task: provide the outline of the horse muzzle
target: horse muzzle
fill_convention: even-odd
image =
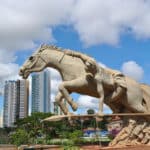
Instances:
[[[23,79],[27,79],[27,78],[29,74],[24,68],[20,68],[19,73],[19,75],[23,77]]]

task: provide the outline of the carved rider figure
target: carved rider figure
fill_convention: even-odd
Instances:
[[[114,80],[114,88],[115,86],[113,93],[112,93],[107,97],[106,98],[108,101],[109,99],[111,103],[112,102],[118,100],[118,99],[121,95],[125,94],[127,86],[126,84],[125,77],[122,73],[116,70],[112,70],[114,71],[107,69],[109,68],[105,68],[112,74],[112,76]]]
[[[96,62],[94,59],[84,54],[77,52],[72,51],[70,50],[66,50],[65,53],[66,54],[71,56],[80,58],[83,62],[85,64],[86,78],[89,79],[90,77],[94,78],[95,82],[96,80],[97,87],[101,87],[98,85],[102,84],[100,82],[102,77],[101,76],[98,64]],[[120,96],[126,92],[126,83],[125,78],[123,74],[121,72],[112,70],[105,68],[112,76],[113,80],[113,82],[109,83],[113,88],[114,86],[114,91],[107,97],[105,97],[105,100],[109,103],[114,102],[112,101],[117,101]],[[114,110],[117,111],[119,110]]]

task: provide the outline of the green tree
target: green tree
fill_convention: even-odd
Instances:
[[[9,144],[10,140],[8,134],[9,136],[9,132],[4,128],[0,128],[0,144]]]
[[[73,132],[69,133],[69,139],[71,139],[74,143],[75,144],[79,144],[80,142],[80,137],[84,136],[83,135],[83,134],[81,130],[74,130]]]
[[[107,117],[103,117],[103,120],[99,122],[98,123],[99,128],[101,128],[103,130],[107,130],[107,126],[106,126],[108,123]]]
[[[51,131],[51,127],[50,129],[51,124],[50,122],[44,123],[46,122],[42,122],[43,120],[44,119],[53,115],[51,113],[47,113],[35,112],[36,113],[32,113],[31,116],[25,117],[27,118],[19,119],[17,120],[15,124],[17,129],[25,130],[28,135],[28,139],[30,139],[29,141],[33,143],[36,143],[36,139],[41,137],[45,137],[47,138],[51,137],[47,135],[49,135],[49,132],[47,131]],[[46,123],[46,127],[45,126]],[[17,133],[17,130],[16,131]]]
[[[46,144],[50,142],[50,139],[55,138],[60,138],[64,139],[65,138],[69,138],[69,134],[74,132],[76,130],[81,130],[81,124],[79,120],[74,120],[73,123],[69,124],[71,123],[66,119],[62,121],[51,122],[47,121],[43,121],[43,119],[44,119],[53,115],[54,114],[49,113],[45,113],[37,112],[35,113],[30,114],[32,115],[22,119],[18,119],[15,124],[16,128],[15,132],[14,130],[14,135],[12,138],[12,143],[17,143],[17,145],[21,143],[16,137],[20,132],[20,130],[18,134],[18,129],[19,129],[23,132],[24,131],[26,132],[28,136],[27,137],[28,141],[27,139],[24,144],[26,144],[30,143],[35,144],[39,143],[42,144]]]
[[[87,114],[95,114],[95,113],[94,109],[88,109],[87,112]]]
[[[22,144],[27,144],[29,139],[28,138],[28,134],[25,130],[21,129],[17,129],[16,132],[15,132],[10,135],[11,143],[17,145],[18,146]]]

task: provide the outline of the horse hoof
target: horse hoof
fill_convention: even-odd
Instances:
[[[104,116],[103,112],[98,112],[97,115],[100,116]]]
[[[75,115],[73,113],[69,112],[68,111],[67,116],[70,116]]]
[[[78,107],[77,103],[74,103],[72,106],[73,111],[76,111]]]
[[[75,115],[73,113],[69,112],[67,114],[69,122],[72,120],[71,117],[73,115]]]

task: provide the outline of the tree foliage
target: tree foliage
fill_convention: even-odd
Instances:
[[[15,124],[16,129],[11,130],[11,133],[8,128],[7,131],[8,132],[9,132],[12,144],[20,145],[21,144],[46,144],[50,143],[51,139],[57,139],[55,138],[64,139],[68,139],[72,141],[71,143],[78,144],[76,143],[80,143],[80,138],[82,135],[82,129],[85,128],[91,127],[96,128],[96,124],[97,125],[103,129],[105,128],[105,126],[106,120],[97,124],[95,118],[90,119],[82,121],[83,120],[73,120],[73,122],[67,119],[65,120],[53,122],[45,121],[42,120],[44,119],[53,115],[54,114],[49,113],[45,113],[37,112],[36,113],[35,113],[30,114],[32,115],[22,119],[18,119]],[[93,112],[93,110],[91,111],[90,109],[90,112]]]
[[[29,141],[28,137],[28,133],[23,129],[18,129],[13,133],[12,133],[10,137],[11,137],[11,143],[12,143],[18,146],[22,144],[25,144],[29,142],[28,139]]]
[[[37,113],[32,113],[31,116],[25,117],[27,118],[19,119],[15,122],[16,130],[11,136],[11,140],[13,144],[27,144],[31,142],[32,144],[36,143],[37,139],[42,138],[50,138],[51,130],[51,123],[49,122],[41,122],[46,118],[52,116],[52,114],[51,113],[47,113],[35,112]],[[28,140],[25,140],[25,143],[19,140],[19,134],[24,140],[24,136],[22,134],[23,132],[26,133],[25,135]]]
[[[93,109],[88,109],[87,112],[87,114],[95,114],[95,110]]]
[[[7,144],[11,141],[9,141],[9,135],[8,137],[9,131],[7,128],[0,128],[0,144]]]
[[[11,136],[11,142],[18,145],[21,144],[31,144],[29,143],[35,144],[39,143],[40,144],[46,144],[48,140],[52,139],[53,138],[68,138],[70,137],[69,133],[73,133],[73,131],[74,131],[81,128],[80,124],[78,121],[74,121],[73,124],[70,124],[70,123],[67,119],[62,121],[52,122],[44,121],[42,120],[46,118],[52,116],[52,114],[51,113],[47,113],[36,112],[31,114],[32,115],[22,119],[18,119],[15,124],[16,128],[16,130]],[[19,136],[23,139],[26,137],[27,140],[21,141],[23,140],[19,139],[18,140]],[[27,133],[23,136],[22,132]]]

